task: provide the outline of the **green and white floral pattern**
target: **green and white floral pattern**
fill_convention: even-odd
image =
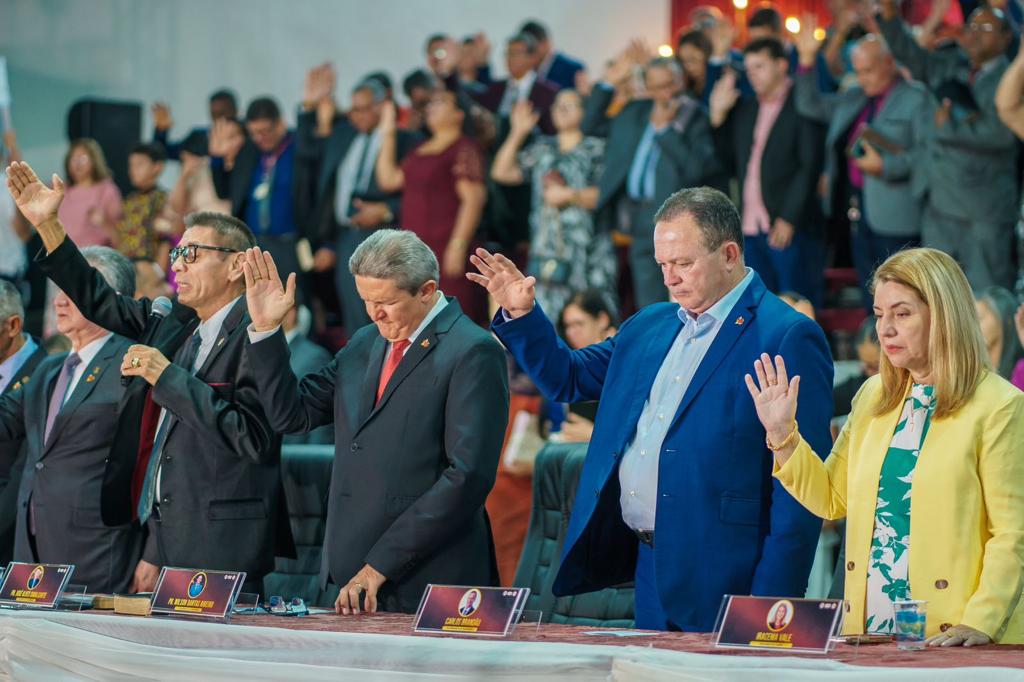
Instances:
[[[868,569],[865,632],[891,634],[895,625],[893,601],[911,599],[908,574],[909,556],[911,495],[914,472],[934,408],[933,386],[914,384],[894,433],[881,470],[876,506],[874,530]]]

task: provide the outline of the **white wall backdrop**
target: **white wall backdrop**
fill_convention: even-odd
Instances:
[[[66,110],[76,99],[89,96],[145,102],[144,136],[148,138],[151,122],[147,105],[157,98],[172,104],[175,123],[172,139],[205,122],[207,93],[225,85],[234,89],[243,103],[256,95],[275,95],[293,122],[305,70],[328,59],[336,64],[342,101],[361,74],[377,69],[388,70],[398,87],[403,74],[423,63],[423,42],[428,34],[443,30],[459,37],[483,30],[493,42],[492,65],[496,73],[503,73],[503,42],[526,17],[545,22],[557,46],[585,61],[592,75],[599,75],[605,61],[634,36],[643,37],[655,45],[669,40],[669,0],[6,0],[0,0],[0,54],[7,58],[13,102],[13,121],[27,159],[43,173],[58,169],[65,147]]]

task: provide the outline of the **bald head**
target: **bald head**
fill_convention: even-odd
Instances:
[[[887,90],[896,78],[898,73],[895,60],[885,42],[872,33],[858,40],[851,54],[852,64],[859,84],[867,96],[872,97],[878,96]]]

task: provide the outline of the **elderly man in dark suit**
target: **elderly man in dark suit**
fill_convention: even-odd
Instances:
[[[682,69],[674,58],[656,58],[646,64],[644,74],[647,97],[631,100],[613,119],[607,115],[616,88],[631,78],[638,63],[632,51],[627,49],[613,61],[587,100],[582,129],[585,134],[607,137],[604,173],[599,183],[598,211],[616,228],[632,235],[629,257],[633,280],[633,292],[637,308],[667,300],[669,296],[653,254],[654,213],[664,200],[678,189],[701,185],[718,170],[715,150],[707,115],[697,101],[683,94]]]
[[[504,354],[496,341],[463,314],[457,301],[438,291],[439,265],[431,250],[410,231],[380,230],[359,246],[348,264],[375,326],[363,327],[327,367],[300,380],[287,368],[288,351],[279,325],[294,301],[294,275],[283,287],[272,258],[256,249],[247,253],[246,284],[251,317],[249,357],[264,406],[276,431],[301,432],[334,421],[336,443],[321,579],[342,585],[335,609],[346,614],[364,609],[415,612],[426,584],[496,585],[498,580],[491,529],[483,504],[494,482],[510,402]]]
[[[370,322],[346,265],[356,247],[376,229],[399,222],[400,192],[384,192],[379,188],[374,170],[381,145],[377,128],[387,93],[377,80],[367,79],[356,85],[351,94],[351,105],[347,113],[336,112],[334,104],[335,73],[332,66],[326,64],[313,69],[307,74],[302,107],[297,126],[298,164],[306,169],[301,175],[315,185],[310,221],[317,236],[316,270],[326,270],[340,262],[341,267],[335,267],[335,280],[345,331],[349,335]],[[422,137],[416,133],[400,130],[397,134],[397,162],[401,160]]]
[[[879,30],[897,60],[909,69],[913,77],[926,84],[934,96],[926,112],[925,146],[915,157],[914,189],[927,194],[921,229],[922,245],[947,252],[958,260],[975,291],[993,285],[1011,287],[1015,274],[1013,259],[1013,231],[1018,215],[1018,149],[1016,137],[999,119],[995,104],[995,91],[1009,64],[1005,53],[1014,33],[1006,15],[1000,9],[982,6],[970,14],[958,49],[926,50],[917,43],[894,0],[882,0],[879,5]]]
[[[920,243],[923,197],[914,190],[913,175],[924,176],[925,168],[915,168],[915,155],[920,155],[928,128],[925,118],[930,113],[930,95],[923,84],[904,79],[888,46],[874,33],[859,39],[851,54],[858,84],[838,94],[822,92],[811,69],[819,55],[819,43],[811,36],[801,32],[798,44],[801,68],[793,86],[797,112],[828,126],[825,142],[825,182],[824,212],[830,216],[845,214],[850,221],[851,249],[865,306],[870,309],[874,300],[868,288],[874,269],[893,253],[907,246],[916,246]]]
[[[47,254],[36,259],[44,271],[94,323],[146,344],[131,346],[121,361],[121,374],[143,380],[131,380],[120,406],[119,433],[104,480],[103,517],[107,524],[126,523],[136,518],[147,525],[149,537],[135,576],[134,589],[151,590],[162,564],[247,572],[247,591],[259,590],[263,575],[273,570],[275,554],[295,556],[280,476],[280,437],[271,430],[257,398],[248,364],[243,362],[244,332],[247,323],[240,253],[256,242],[245,223],[224,214],[196,213],[186,217],[186,230],[170,258],[180,294],[165,320],[153,314],[153,302],[119,293],[85,263],[57,217],[65,186],[55,175],[53,190],[41,183],[26,163],[8,169],[9,185],[20,209],[39,231]]]
[[[88,321],[63,291],[54,298],[57,330],[71,340],[71,352],[45,359],[22,387],[0,399],[0,442],[24,439],[27,449],[17,497],[14,556],[15,561],[75,564],[74,582],[85,584],[90,592],[124,592],[129,588],[142,545],[138,527],[129,523],[107,528],[101,520],[100,501],[105,465],[116,432],[117,406],[124,392],[117,368],[131,342]],[[134,289],[134,269],[129,259],[106,247],[85,248],[84,256],[111,286],[132,296]]]
[[[529,101],[540,116],[538,127],[545,134],[551,135],[556,132],[550,116],[550,109],[557,94],[558,88],[539,77],[536,70],[538,44],[533,36],[525,33],[513,35],[506,43],[506,66],[509,78],[494,81],[481,93],[466,91],[484,107],[495,114],[499,121],[498,139],[502,140],[509,130],[508,123],[513,106],[520,101]]]
[[[24,308],[20,292],[11,282],[0,279],[0,397],[20,390],[29,383],[34,370],[46,357],[46,351],[37,340],[23,331]],[[24,439],[19,443],[9,444],[0,456],[0,565],[5,565],[11,561],[13,553],[17,495],[22,473],[25,451]]]

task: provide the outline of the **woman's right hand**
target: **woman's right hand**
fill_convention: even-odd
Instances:
[[[783,357],[776,355],[774,363],[767,353],[763,353],[754,363],[757,382],[749,374],[745,375],[745,381],[754,403],[758,417],[765,429],[769,440],[776,444],[781,443],[791,435],[796,426],[795,420],[800,377],[795,375],[791,381],[788,377]]]
[[[533,105],[527,100],[516,102],[512,109],[510,117],[510,135],[520,139],[525,139],[533,130],[539,120],[539,116],[534,109]]]

